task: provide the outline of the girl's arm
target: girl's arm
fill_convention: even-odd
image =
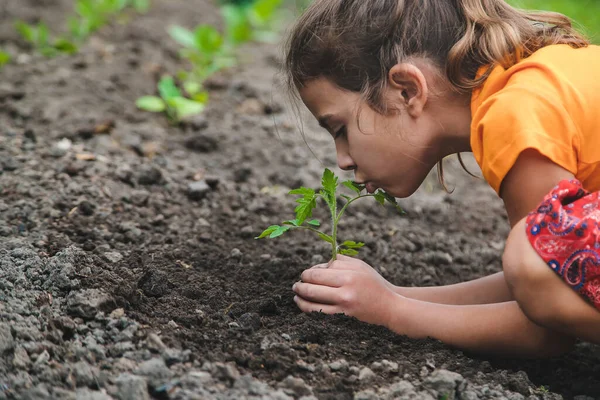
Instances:
[[[562,179],[570,179],[574,176],[563,169],[533,149],[529,149],[522,152],[515,164],[504,180],[501,189],[501,196],[505,204],[511,227],[523,218],[539,204],[547,193]],[[413,299],[443,304],[464,305],[469,304],[488,304],[513,300],[502,271],[493,275],[462,283],[452,285],[436,287],[400,287],[392,285],[392,289],[399,294]]]
[[[387,327],[396,332],[414,338],[423,338],[432,337],[452,346],[471,351],[505,356],[512,355],[522,357],[549,357],[561,354],[571,349],[574,343],[573,339],[541,327],[528,319],[515,301],[494,304],[461,306],[431,303],[397,296]]]
[[[397,293],[401,295],[412,299],[442,304],[455,305],[466,305],[498,303],[514,300],[507,285],[503,271],[495,274],[466,282],[451,285],[432,287],[402,287],[392,285],[392,289]]]

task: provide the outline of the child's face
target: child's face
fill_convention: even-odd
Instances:
[[[416,190],[437,161],[437,155],[432,142],[440,128],[438,123],[425,113],[416,117],[406,112],[392,113],[388,115],[379,114],[360,99],[360,94],[342,90],[326,78],[320,78],[310,82],[300,90],[300,95],[304,103],[319,122],[327,129],[334,139],[336,148],[338,165],[343,170],[354,170],[356,182],[367,183],[367,190],[372,191],[380,188],[397,197],[407,197]]]

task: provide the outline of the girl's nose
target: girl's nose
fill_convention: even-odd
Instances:
[[[346,151],[341,151],[338,147],[337,154],[337,160],[339,168],[346,171],[356,169],[356,166],[353,160],[350,156]]]

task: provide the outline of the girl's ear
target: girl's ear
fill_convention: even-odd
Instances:
[[[411,116],[416,118],[421,115],[428,99],[428,89],[427,82],[424,75],[420,69],[413,64],[405,63],[401,63],[393,66],[390,70],[388,76],[389,81],[395,101],[399,101],[406,109]]]

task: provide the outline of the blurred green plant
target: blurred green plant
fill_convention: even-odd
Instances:
[[[68,18],[68,35],[53,38],[45,23],[29,24],[22,21],[16,21],[15,28],[22,38],[41,54],[48,57],[52,57],[62,53],[72,54],[78,52],[78,46],[92,34],[126,9],[132,8],[139,12],[146,12],[150,5],[149,0],[76,0],[74,5],[75,15]]]
[[[166,75],[161,78],[157,85],[159,96],[144,96],[139,98],[136,102],[136,106],[143,110],[151,112],[164,112],[170,122],[176,123],[189,116],[201,113],[203,111],[208,100],[208,93],[204,92],[198,93],[191,99],[185,97],[175,83],[173,77]]]
[[[575,1],[571,0],[508,0],[509,3],[516,7],[527,9],[551,11],[562,13],[572,19],[576,28],[591,39],[595,43],[600,43],[600,18],[597,17],[600,15],[600,2],[596,0],[579,0]]]
[[[68,18],[68,26],[71,37],[75,40],[82,41],[106,24],[109,21],[129,7],[134,8],[138,13],[143,13],[148,10],[150,5],[149,0],[76,0],[75,5],[75,16]]]
[[[223,69],[235,66],[237,62],[235,54],[237,48],[241,45],[252,40],[271,42],[277,39],[277,32],[273,21],[277,20],[283,0],[230,0],[221,2],[222,5],[220,9],[223,20],[224,29],[222,33],[211,25],[201,24],[192,30],[176,25],[169,27],[168,32],[173,39],[181,46],[180,56],[189,62],[191,69],[177,72],[177,78],[188,97],[183,96],[175,84],[174,78],[169,78],[173,86],[179,91],[179,95],[175,97],[180,104],[185,105],[186,112],[182,113],[174,112],[175,108],[169,108],[165,97],[161,95],[162,104],[155,96],[144,96],[136,102],[138,108],[148,111],[159,112],[165,111],[170,121],[177,122],[186,117],[192,115],[191,110],[202,111],[204,107],[195,106],[200,105],[205,106],[208,101],[208,94],[204,87],[204,83],[210,76]]]
[[[60,53],[74,54],[78,50],[77,46],[71,41],[62,37],[52,38],[46,25],[41,22],[35,25],[26,23],[22,21],[15,21],[15,28],[24,40],[32,45],[34,49],[44,56],[51,57],[55,56]]]
[[[7,52],[3,50],[0,49],[0,68],[9,62],[10,62],[11,58],[11,55]]]

